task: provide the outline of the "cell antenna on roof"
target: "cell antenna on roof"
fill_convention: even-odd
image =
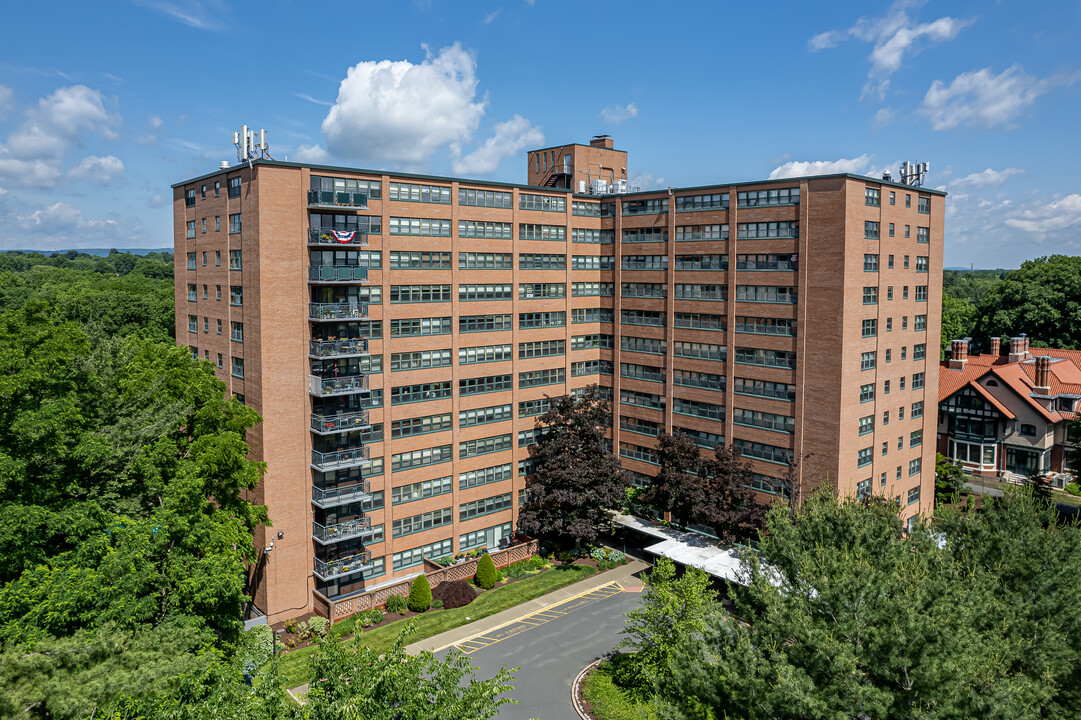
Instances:
[[[260,129],[257,141],[254,130],[249,130],[247,125],[242,125],[239,133],[233,132],[233,143],[237,150],[238,163],[248,162],[250,168],[254,160],[261,159],[273,159],[269,153],[265,129]]]
[[[906,161],[901,163],[900,174],[900,183],[911,186],[916,187],[922,186],[925,176],[929,171],[929,162],[913,163]]]

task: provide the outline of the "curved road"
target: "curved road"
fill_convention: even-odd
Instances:
[[[498,717],[502,720],[523,720],[529,718],[544,720],[579,720],[570,700],[571,683],[582,668],[598,657],[614,649],[620,640],[625,621],[623,614],[637,605],[641,596],[640,592],[624,590],[622,584],[612,583],[601,590],[565,601],[494,630],[488,634],[459,643],[456,647],[467,655],[473,665],[478,668],[478,677],[491,677],[502,667],[520,667],[514,684],[517,689],[509,694],[521,704],[501,706]],[[637,587],[642,583],[635,578],[627,578],[627,587]],[[443,650],[436,655],[442,659],[451,650]]]

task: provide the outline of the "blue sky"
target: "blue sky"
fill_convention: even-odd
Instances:
[[[170,184],[236,159],[230,133],[242,124],[266,128],[273,157],[523,182],[525,149],[608,133],[629,153],[629,175],[644,187],[687,186],[840,170],[876,174],[905,160],[931,162],[928,186],[948,189],[946,266],[1015,267],[1024,259],[1054,253],[1078,254],[1081,243],[1081,48],[1081,2],[705,3],[436,2],[340,3],[137,0],[8,4],[0,34],[0,248],[161,247],[171,246]]]

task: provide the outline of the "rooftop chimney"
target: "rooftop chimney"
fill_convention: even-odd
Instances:
[[[991,337],[990,340],[989,354],[996,357],[1001,354],[1001,337]]]
[[[599,135],[591,137],[590,146],[594,147],[611,149],[614,147],[612,138],[607,135]]]
[[[1029,355],[1028,349],[1029,345],[1027,336],[1023,333],[1019,336],[1010,338],[1010,344],[1009,363],[1015,363],[1028,359]]]
[[[1034,391],[1038,394],[1045,395],[1050,394],[1050,370],[1051,358],[1048,356],[1038,356],[1035,360],[1035,368]]]
[[[965,366],[967,361],[968,347],[968,340],[967,339],[955,340],[951,341],[951,354],[949,364],[949,369],[954,370],[962,370]]]

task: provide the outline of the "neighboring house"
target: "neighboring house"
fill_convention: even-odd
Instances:
[[[938,452],[962,463],[966,470],[980,476],[997,476],[1016,483],[1035,473],[1050,477],[1055,487],[1062,487],[1070,480],[1069,457],[1079,440],[1074,426],[1081,394],[1081,351],[1030,348],[1028,336],[1010,338],[1008,353],[1002,353],[1000,338],[992,338],[989,354],[968,356],[968,340],[952,341],[950,359],[941,363],[939,390]]]

